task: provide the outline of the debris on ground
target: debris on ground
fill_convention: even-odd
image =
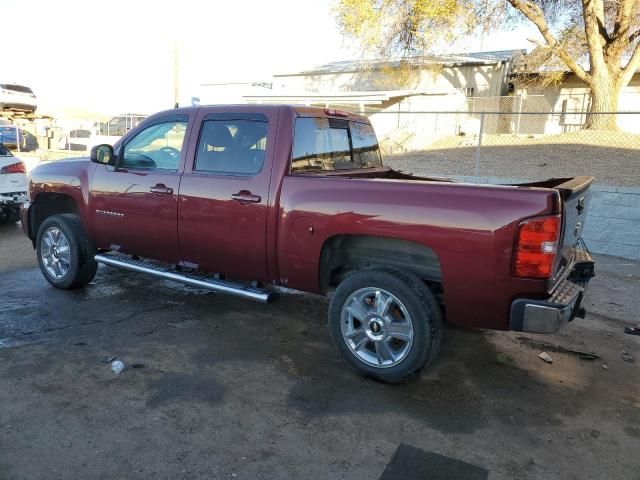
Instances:
[[[560,353],[564,353],[574,355],[584,360],[594,360],[600,358],[600,356],[592,352],[577,350],[544,342],[537,341],[526,337],[521,336],[516,339],[526,345],[535,348],[539,348],[548,351]]]
[[[114,374],[119,375],[126,367],[125,363],[123,361],[119,360],[114,360],[111,364],[111,369]]]
[[[596,430],[597,429],[592,429],[590,435],[593,438],[598,438],[600,435],[600,431]]]
[[[630,327],[626,326],[624,330],[624,333],[632,335],[639,335],[640,337],[640,326]]]
[[[109,364],[111,363],[119,357],[116,356],[106,356],[100,361],[103,363]]]
[[[498,353],[496,356],[496,361],[501,364],[506,365],[513,365],[514,362],[512,358],[507,355],[503,353]]]
[[[625,350],[624,349],[621,355],[622,360],[629,363],[633,363],[635,362],[635,358],[630,353]]]
[[[545,352],[541,352],[538,356],[544,361],[549,364],[553,363],[553,359]]]
[[[608,366],[605,364],[603,364],[602,367],[603,368],[601,369],[608,370]]]

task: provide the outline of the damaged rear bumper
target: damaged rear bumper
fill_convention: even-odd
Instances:
[[[572,272],[556,286],[548,299],[534,299],[520,298],[513,301],[511,305],[510,318],[510,326],[511,330],[535,333],[555,333],[563,326],[577,317],[584,318],[585,312],[581,305],[590,279],[594,276],[594,263],[589,253],[586,249],[581,248],[577,253]]]

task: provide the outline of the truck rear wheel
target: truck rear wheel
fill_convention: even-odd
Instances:
[[[69,214],[59,214],[46,218],[40,226],[37,237],[37,257],[40,268],[47,281],[54,286],[61,289],[71,289],[83,287],[94,278],[97,268],[97,263],[94,259],[95,252],[86,235],[83,227],[77,215]]]
[[[401,382],[414,375],[435,358],[440,346],[442,335],[442,321],[439,305],[430,290],[414,275],[390,269],[372,269],[359,271],[348,277],[337,287],[329,308],[329,326],[333,341],[347,362],[362,375],[391,383]]]

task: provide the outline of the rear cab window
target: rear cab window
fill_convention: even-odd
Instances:
[[[382,167],[382,160],[374,131],[370,124],[361,122],[330,118],[313,118],[301,117],[296,119],[294,137],[293,153],[291,165],[291,174],[297,174],[378,168]]]

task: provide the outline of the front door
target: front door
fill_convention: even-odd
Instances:
[[[188,122],[186,115],[175,114],[163,119],[159,119],[148,125],[123,143],[118,154],[118,161],[115,167],[98,165],[94,174],[91,192],[91,203],[92,227],[98,248],[104,248],[138,256],[176,263],[180,261],[177,228],[177,203],[181,172],[185,154],[185,141]]]
[[[267,209],[272,149],[275,138],[275,122],[270,124],[266,115],[251,113],[209,113],[202,108],[196,124],[201,125],[196,149],[191,151],[189,161],[182,178],[179,199],[179,238],[183,259],[187,265],[192,264],[205,271],[219,273],[235,278],[250,280],[268,281],[266,250]]]

